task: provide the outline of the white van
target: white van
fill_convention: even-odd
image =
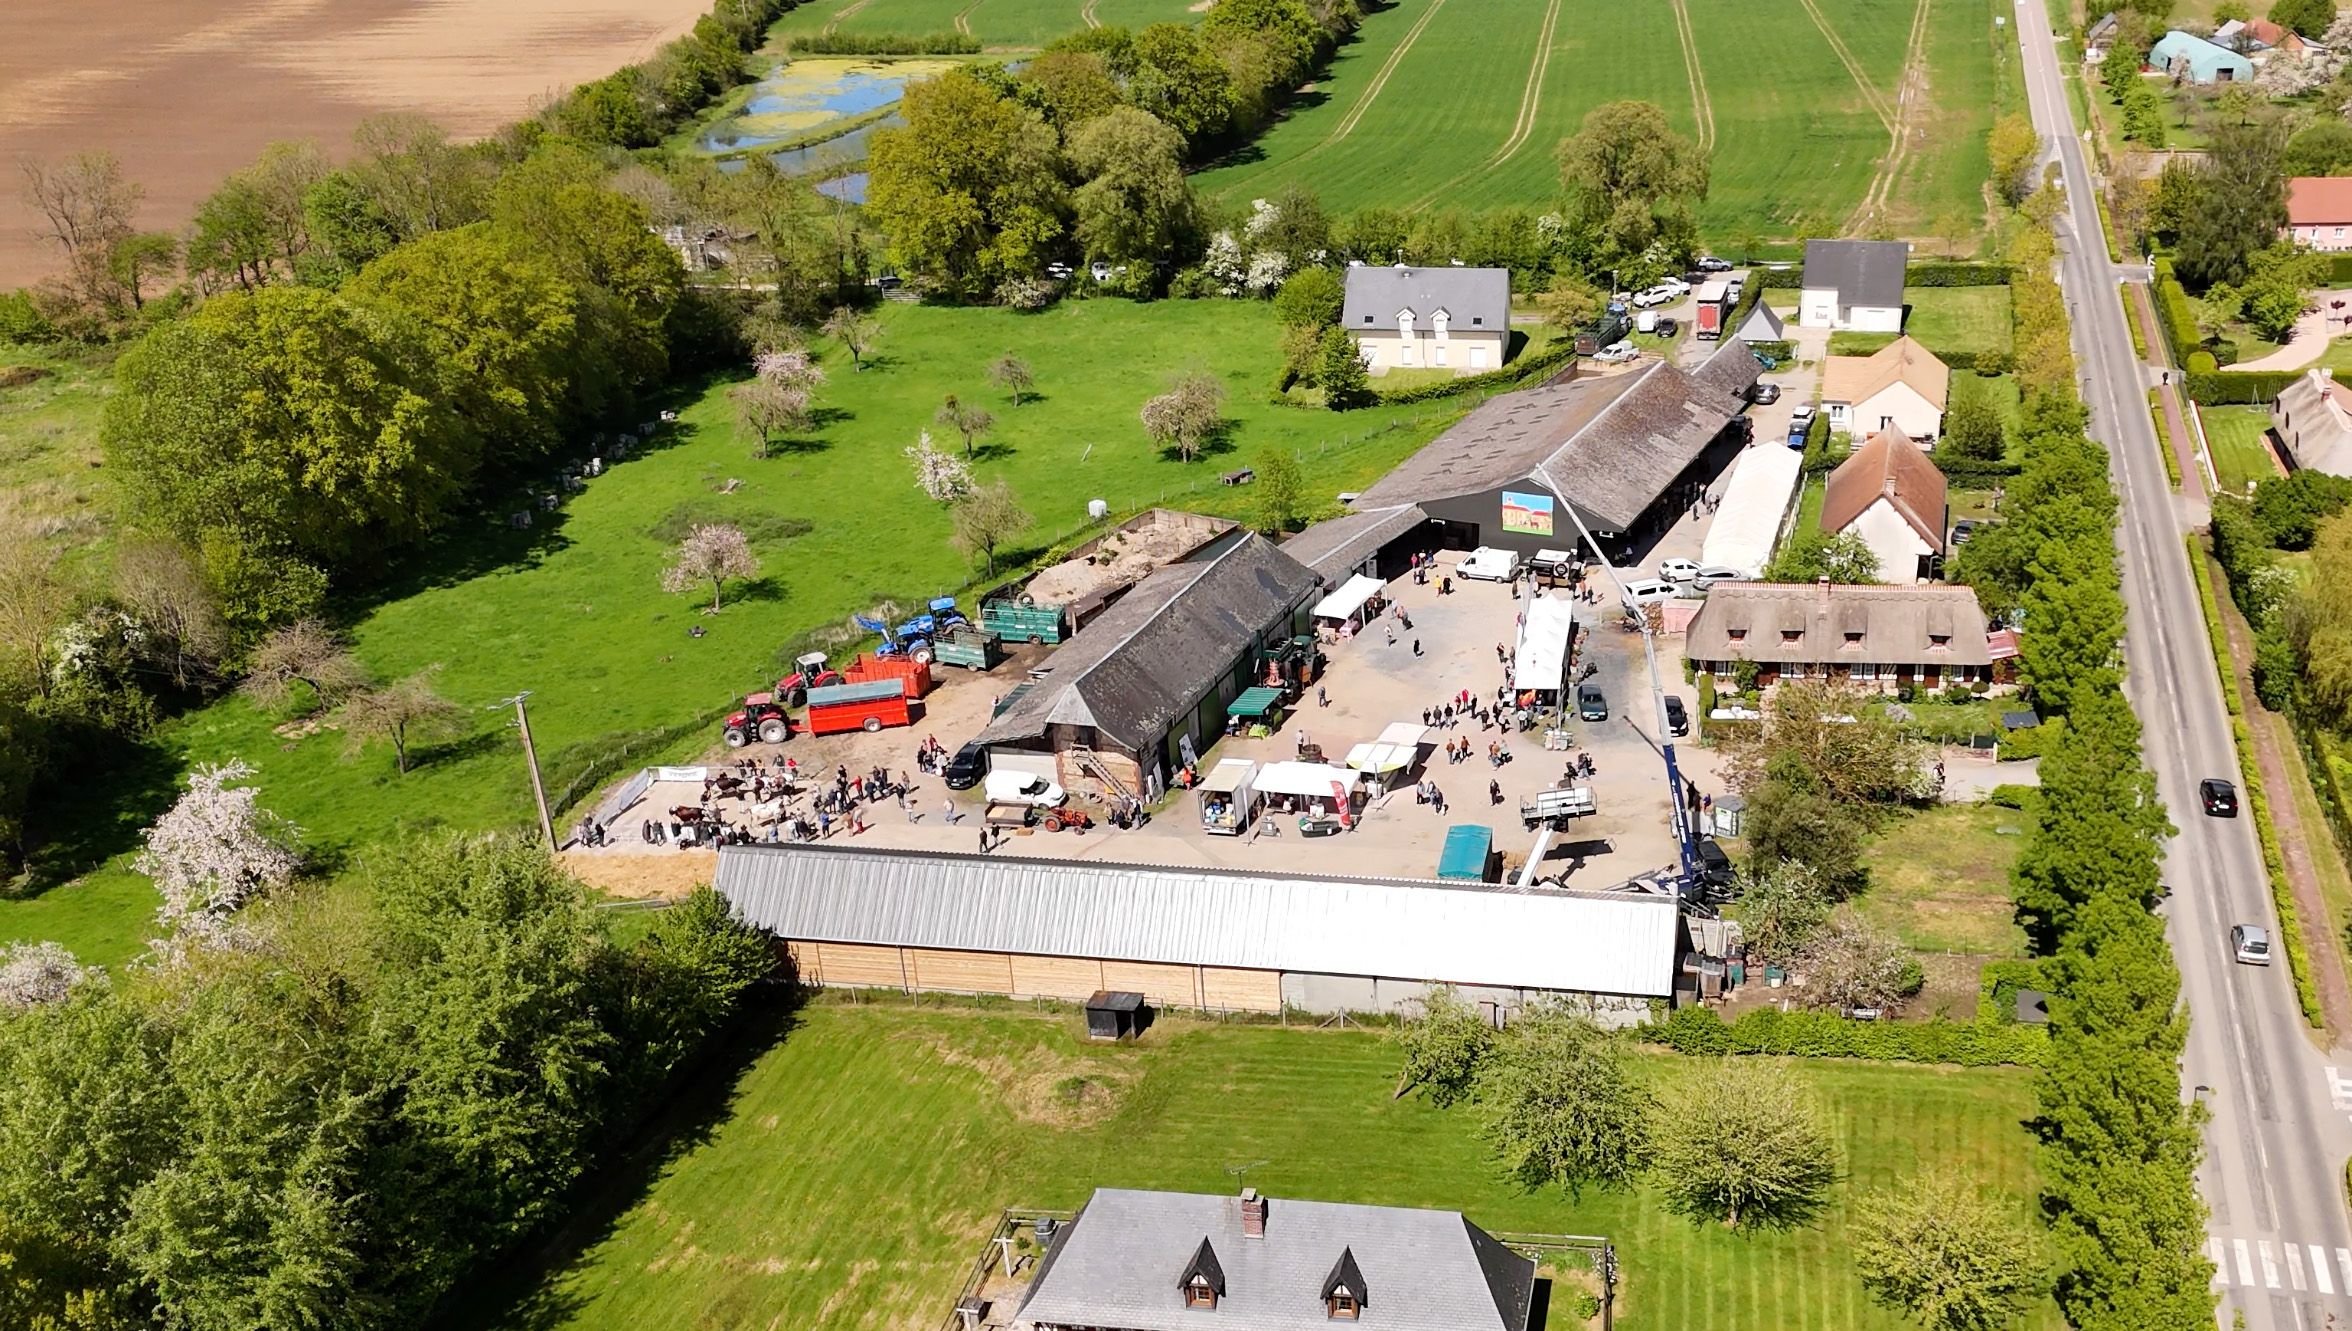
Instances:
[[[1625,582],[1621,596],[1624,606],[1631,609],[1675,599],[1677,592],[1674,584],[1658,579],[1638,579]]]
[[[1042,808],[1058,807],[1067,799],[1066,792],[1057,784],[1041,776],[1013,770],[993,770],[983,779],[983,792],[989,805],[1009,805]]]
[[[1461,560],[1455,570],[1455,575],[1466,580],[1473,579],[1500,581],[1509,581],[1517,575],[1521,564],[1521,557],[1517,551],[1491,547],[1481,547]]]

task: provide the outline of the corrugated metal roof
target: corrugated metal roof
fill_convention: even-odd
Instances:
[[[1678,908],[1672,899],[1649,895],[1509,890],[1393,879],[1375,880],[809,846],[722,847],[716,885],[741,918],[782,938],[1157,962],[1657,997],[1670,996],[1677,966]]]

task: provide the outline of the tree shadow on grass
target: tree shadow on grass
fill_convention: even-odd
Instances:
[[[172,804],[182,790],[180,756],[153,741],[116,735],[86,734],[75,726],[57,738],[58,750],[75,756],[60,766],[57,778],[36,787],[25,818],[31,844],[23,877],[12,885],[0,879],[0,895],[27,900],[75,879],[140,846],[142,832]]]
[[[709,1142],[732,1115],[742,1079],[768,1052],[784,1043],[800,1024],[801,993],[779,983],[753,990],[745,999],[746,1012],[707,1042],[705,1055],[646,1098],[661,1109],[625,1135],[590,1168],[557,1210],[565,1218],[506,1253],[486,1255],[475,1278],[444,1299],[444,1309],[426,1324],[438,1331],[553,1331],[570,1325],[587,1304],[584,1296],[558,1286],[562,1276],[577,1269],[587,1255],[613,1235],[630,1211],[646,1198],[671,1164]]]
[[[994,441],[976,445],[969,456],[969,460],[974,463],[997,461],[1012,457],[1018,452],[1012,445]]]

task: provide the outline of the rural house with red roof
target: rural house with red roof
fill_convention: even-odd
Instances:
[[[1949,510],[1946,478],[1922,449],[1897,430],[1876,431],[1833,472],[1827,481],[1820,521],[1824,531],[1857,534],[1878,558],[1878,580],[1896,585],[1936,579],[1944,552]]]
[[[2322,252],[2352,251],[2352,177],[2295,177],[2287,181],[2288,238],[2303,247]]]

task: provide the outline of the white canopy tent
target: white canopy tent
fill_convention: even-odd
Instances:
[[[1264,764],[1259,770],[1254,784],[1258,793],[1265,796],[1330,801],[1340,797],[1341,792],[1351,793],[1360,778],[1360,773],[1328,764],[1291,761],[1277,761]]]
[[[1420,759],[1422,750],[1429,745],[1428,728],[1420,723],[1396,722],[1386,726],[1377,739],[1352,746],[1346,757],[1346,767],[1379,778],[1388,778],[1408,770]]]
[[[1314,618],[1334,620],[1344,623],[1356,620],[1368,602],[1383,592],[1385,584],[1378,579],[1362,574],[1355,574],[1342,586],[1315,604],[1311,612]]]
[[[1517,690],[1558,690],[1564,687],[1569,650],[1574,627],[1574,602],[1563,597],[1547,595],[1526,601],[1511,681]]]
[[[1751,445],[1736,458],[1723,488],[1723,497],[1704,543],[1699,562],[1708,567],[1729,567],[1756,578],[1769,560],[1784,518],[1796,496],[1800,484],[1803,453],[1768,441]]]

